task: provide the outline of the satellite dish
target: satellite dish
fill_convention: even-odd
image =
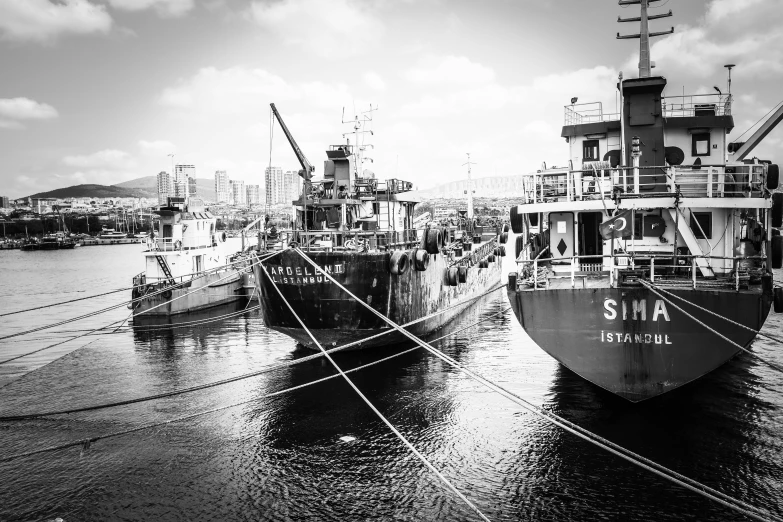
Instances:
[[[678,147],[674,146],[665,147],[665,158],[666,162],[670,165],[681,165],[685,159],[685,155],[682,149]]]
[[[609,161],[611,168],[616,168],[620,164],[621,156],[621,151],[616,149],[607,152],[603,157],[603,161]]]

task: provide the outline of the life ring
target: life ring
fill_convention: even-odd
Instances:
[[[429,253],[424,249],[416,249],[413,254],[414,267],[418,271],[425,271],[429,265],[430,257]]]
[[[161,294],[161,295],[163,298],[168,300],[169,299],[172,297],[172,290],[170,289],[165,289]]]
[[[772,226],[776,228],[780,228],[783,224],[783,193],[774,193],[772,196],[772,201],[771,216]]]
[[[458,269],[455,265],[447,269],[446,276],[447,281],[449,286],[458,286]]]
[[[182,244],[183,243],[179,240],[178,240],[174,242],[174,246],[173,244],[175,250],[181,250]]]
[[[391,274],[396,275],[400,275],[404,274],[407,270],[409,263],[408,254],[404,251],[395,251],[390,255],[389,266],[389,270]]]

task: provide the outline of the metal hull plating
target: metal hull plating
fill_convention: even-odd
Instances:
[[[500,262],[489,263],[489,268],[469,267],[465,283],[450,287],[445,273],[449,263],[443,254],[431,256],[428,268],[422,272],[409,267],[402,275],[392,275],[389,271],[389,253],[368,253],[320,252],[309,254],[315,263],[326,271],[353,294],[399,326],[451,307],[448,311],[410,326],[406,329],[418,337],[437,330],[453,319],[477,297],[499,284],[501,272]],[[315,269],[295,251],[287,250],[260,265],[254,265],[255,280],[260,297],[265,325],[292,337],[304,346],[315,349],[315,344],[290,311],[273,285],[276,285],[286,300],[319,342],[326,346],[334,346],[360,340],[379,333],[391,331],[391,327],[329,280],[315,273]],[[353,347],[360,348],[380,346],[397,343],[404,337],[396,331]]]
[[[590,382],[634,402],[654,397],[683,385],[715,369],[741,351],[645,288],[599,288],[509,292],[509,300],[520,323],[534,341],[544,350],[565,366]],[[757,330],[762,327],[770,308],[771,301],[758,290],[740,291],[669,289],[672,293],[722,316]],[[753,341],[755,334],[678,300],[671,300],[709,327],[744,347]]]
[[[216,306],[247,298],[243,289],[243,277],[238,271],[234,277],[228,277],[225,271],[215,273],[211,273],[195,279],[180,287],[171,289],[171,295],[163,293],[145,298],[138,303],[133,316],[144,315],[165,316],[186,313]],[[155,291],[157,287],[150,287],[150,292]],[[211,283],[215,284],[206,288]]]

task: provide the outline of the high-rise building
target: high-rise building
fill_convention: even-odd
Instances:
[[[174,177],[173,181],[174,189],[174,195],[178,197],[185,197],[189,195],[195,195],[196,187],[196,181],[195,183],[196,174],[195,165],[176,165],[174,169]],[[188,181],[193,178],[192,182]]]
[[[246,185],[246,201],[248,205],[256,205],[260,204],[260,187],[257,183],[252,185]]]
[[[229,179],[226,170],[220,170],[215,172],[215,187],[216,203],[229,203],[231,199],[232,195],[230,191]]]
[[[231,180],[230,184],[232,191],[232,204],[242,206],[247,205],[247,195],[244,182],[243,180]]]
[[[277,191],[282,181],[283,170],[279,167],[267,167],[265,170],[265,197],[267,205],[273,205],[279,202],[279,198],[277,194]]]
[[[0,196],[0,208],[10,208],[10,202],[8,197],[4,196]]]
[[[299,181],[300,179],[298,171],[286,171],[283,176],[282,203],[286,203],[290,204],[293,200],[299,199]]]
[[[172,189],[172,181],[168,172],[164,171],[160,171],[157,176],[158,196],[158,203],[161,205],[167,205],[167,199],[169,195],[174,195]]]

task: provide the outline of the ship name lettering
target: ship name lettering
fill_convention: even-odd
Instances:
[[[668,334],[636,333],[633,334],[629,333],[607,331],[601,330],[601,343],[611,343],[615,342],[620,343],[631,343],[644,344],[669,345],[673,344]]]
[[[638,320],[647,321],[647,303],[646,299],[633,299],[630,303],[630,308],[627,300],[621,300],[622,319],[627,320],[629,316],[629,311],[632,320]],[[670,317],[665,302],[661,299],[657,299],[654,304],[652,314],[652,322],[658,322],[660,317],[667,322],[670,322]],[[604,317],[609,320],[617,319],[618,314],[617,308],[618,304],[616,300],[610,298],[606,298],[603,305],[605,310]]]

